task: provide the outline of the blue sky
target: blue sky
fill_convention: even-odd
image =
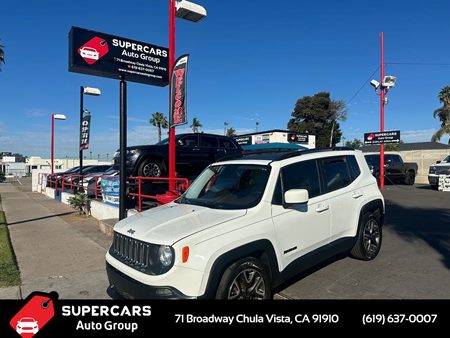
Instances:
[[[431,115],[440,105],[437,96],[442,87],[450,84],[450,50],[448,20],[450,4],[447,0],[427,1],[396,0],[378,3],[366,0],[344,1],[319,1],[287,0],[279,1],[197,0],[208,10],[208,17],[196,25],[177,18],[176,55],[190,53],[188,81],[188,118],[197,117],[203,125],[202,131],[223,133],[224,121],[241,133],[254,131],[257,120],[260,130],[285,129],[297,99],[321,91],[330,91],[332,98],[348,101],[348,121],[341,124],[345,139],[362,138],[363,133],[379,130],[379,100],[367,80],[380,65],[379,32],[384,31],[386,72],[398,77],[397,86],[388,94],[389,103],[386,107],[385,130],[400,129],[405,142],[428,141],[440,123]],[[110,156],[118,148],[119,82],[111,79],[68,72],[68,33],[72,25],[162,46],[168,47],[168,0],[91,1],[79,0],[75,2],[51,0],[3,0],[0,12],[0,39],[5,48],[6,63],[0,73],[0,150],[50,157],[50,117],[52,113],[66,114],[68,120],[56,122],[56,157],[77,157],[79,110],[79,86],[99,87],[102,91],[101,97],[85,97],[85,107],[92,112],[91,146],[86,155],[91,151],[93,158]],[[168,87],[163,88],[129,82],[128,87],[128,145],[152,143],[156,140],[156,129],[147,122],[155,111],[168,112]],[[177,128],[177,134],[186,131],[188,126]],[[380,79],[378,70],[372,78]],[[389,63],[422,63],[413,65]],[[447,144],[448,136],[440,141]],[[361,91],[352,99],[362,85]]]

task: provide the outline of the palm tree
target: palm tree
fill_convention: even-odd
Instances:
[[[438,117],[441,123],[441,128],[437,130],[435,134],[432,137],[431,141],[436,142],[440,140],[445,134],[450,134],[450,86],[443,87],[438,96],[439,99],[443,106],[435,110],[433,113],[434,118]],[[450,144],[450,138],[448,143]]]
[[[192,129],[193,133],[198,133],[198,128],[201,128],[202,126],[203,125],[199,122],[201,121],[196,118],[193,118],[192,124],[191,124],[190,128]]]
[[[156,127],[157,127],[158,135],[158,142],[162,141],[161,140],[161,128],[167,129],[168,127],[168,122],[165,116],[160,112],[157,112],[153,113],[149,121],[149,123]]]
[[[227,129],[226,136],[228,137],[232,137],[236,136],[236,130],[233,128],[231,127]]]
[[[0,45],[0,72],[1,70],[1,66],[2,62],[3,64],[5,63],[4,52],[4,47],[1,43]]]

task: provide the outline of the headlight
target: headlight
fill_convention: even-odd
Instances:
[[[160,263],[165,267],[172,265],[173,261],[173,251],[171,247],[166,245],[162,246],[159,247],[158,254]]]
[[[429,173],[432,174],[434,174],[436,170],[436,167],[431,166],[429,169]]]

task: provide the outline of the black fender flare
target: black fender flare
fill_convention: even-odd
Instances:
[[[238,260],[247,257],[254,257],[260,260],[267,269],[267,272],[271,280],[272,288],[275,286],[273,282],[277,282],[279,278],[279,272],[278,263],[273,245],[268,239],[262,239],[247,243],[222,254],[213,262],[207,281],[205,292],[201,298],[211,299],[215,298],[216,291],[225,270],[232,264]]]

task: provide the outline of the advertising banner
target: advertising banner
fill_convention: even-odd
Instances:
[[[88,114],[84,116],[83,116],[81,124],[80,135],[80,150],[88,149],[89,148],[89,144],[90,124],[91,116],[92,115]]]
[[[395,131],[376,132],[366,133],[364,135],[364,144],[367,145],[373,145],[399,143],[400,141],[400,129]]]
[[[187,69],[188,59],[189,55],[181,55],[176,61],[172,73],[171,77],[170,100],[170,122],[169,120],[170,127],[185,124],[187,123],[187,104],[186,91]]]
[[[118,177],[109,177],[107,178],[102,178],[101,180],[102,196],[103,202],[115,206],[119,206],[119,202],[120,182],[120,178]]]
[[[240,136],[238,137],[234,137],[234,138],[239,145],[251,145],[252,143],[252,136]]]
[[[69,34],[69,71],[110,78],[142,83],[162,87],[168,85],[168,49],[163,47],[158,46],[125,38],[76,27],[72,27]]]

